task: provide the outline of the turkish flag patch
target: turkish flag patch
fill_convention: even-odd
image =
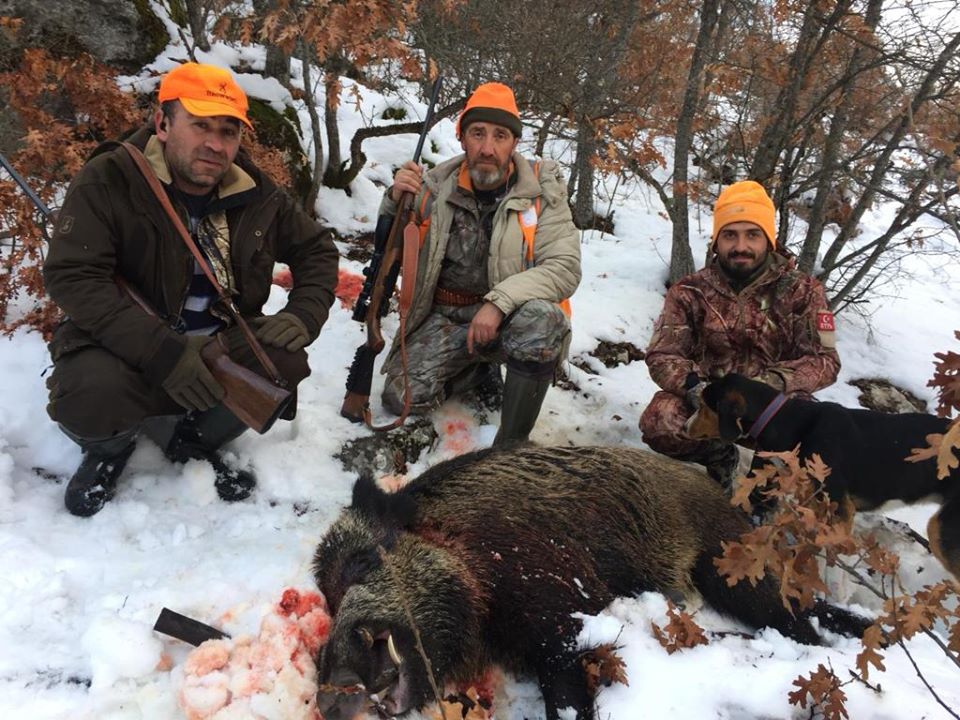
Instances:
[[[820,332],[830,332],[835,331],[835,322],[833,314],[828,311],[821,311],[817,313],[817,327]]]

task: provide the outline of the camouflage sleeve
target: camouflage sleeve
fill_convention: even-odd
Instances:
[[[793,325],[793,337],[787,339],[787,350],[782,361],[767,370],[782,379],[783,386],[783,391],[788,394],[800,391],[811,393],[835,383],[840,366],[840,360],[836,349],[834,317],[829,308],[823,286],[814,278],[805,276],[794,291],[791,305],[798,318]]]
[[[677,283],[668,290],[662,311],[654,326],[652,336],[646,352],[645,360],[651,377],[662,389],[681,396],[685,390],[684,383],[689,373],[694,372],[703,374],[694,358],[696,346],[694,315],[690,302],[689,291],[682,283]]]

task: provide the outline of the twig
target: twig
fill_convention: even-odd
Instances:
[[[951,709],[938,695],[932,686],[928,682],[911,655],[902,639],[898,639],[897,644],[901,647],[914,669],[917,675],[921,680],[935,700],[954,718],[960,720],[960,716]]]
[[[378,545],[378,553],[398,590],[398,598],[401,604],[414,636],[416,649],[424,663],[428,680],[430,684],[442,718],[446,720],[446,714],[443,704],[442,697],[435,679],[432,668],[432,664],[424,649],[419,631],[406,596],[403,591],[401,581],[391,560],[382,545]]]

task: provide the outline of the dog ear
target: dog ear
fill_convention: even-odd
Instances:
[[[741,394],[733,392],[727,392],[720,400],[717,408],[720,436],[724,441],[734,441],[742,436],[745,432],[742,428],[741,419],[746,412],[746,401]]]

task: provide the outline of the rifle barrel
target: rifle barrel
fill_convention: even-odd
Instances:
[[[32,189],[27,182],[16,170],[4,155],[0,152],[0,164],[4,168],[14,181],[47,219],[51,219],[52,212]]]
[[[420,134],[412,162],[419,163],[422,151],[426,138],[434,113],[434,109],[438,100],[443,80],[443,76],[439,75],[436,79],[432,88],[431,97],[424,120],[424,125],[423,130]]]

